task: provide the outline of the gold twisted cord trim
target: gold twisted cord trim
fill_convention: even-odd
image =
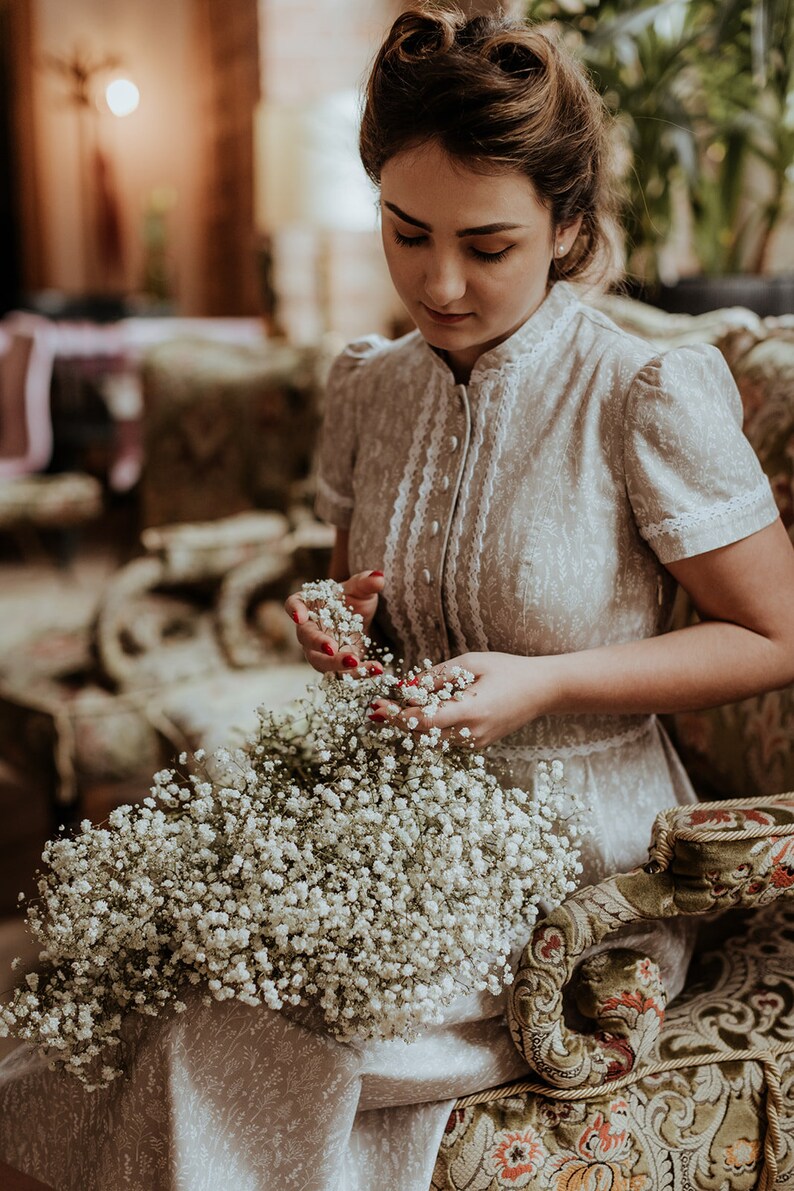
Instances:
[[[757,1061],[763,1069],[766,1085],[766,1128],[763,1150],[763,1165],[759,1174],[758,1191],[773,1191],[778,1176],[778,1157],[783,1152],[780,1119],[784,1112],[780,1071],[776,1060],[779,1055],[794,1053],[794,1043],[781,1043],[770,1049],[735,1050],[661,1061],[651,1066],[642,1067],[606,1084],[569,1089],[558,1089],[545,1084],[521,1080],[460,1098],[455,1103],[455,1110],[493,1102],[520,1094],[529,1093],[560,1101],[580,1101],[599,1097],[634,1084],[646,1076],[718,1063],[741,1061]]]
[[[599,1097],[631,1085],[648,1075],[657,1075],[665,1072],[736,1061],[755,1061],[776,1067],[776,1056],[794,1052],[794,1041],[766,1049],[729,1050],[708,1054],[665,1060],[636,1069],[621,1077],[599,1085],[574,1088],[557,1088],[545,1083],[526,1080],[520,1080],[488,1089],[459,1098],[455,1103],[455,1108],[463,1108],[496,1101],[513,1095],[529,1093],[560,1101],[578,1101]]]
[[[650,850],[651,861],[666,870],[673,857],[673,840],[682,840],[696,842],[738,842],[747,840],[794,835],[794,823],[772,824],[724,830],[702,827],[676,827],[676,820],[682,813],[694,808],[712,807],[722,809],[751,809],[755,807],[773,806],[780,800],[794,800],[794,791],[774,795],[722,800],[684,806],[673,807],[658,814],[653,827],[653,840]]]

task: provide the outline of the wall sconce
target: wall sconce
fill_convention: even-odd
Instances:
[[[140,93],[136,84],[127,78],[116,78],[107,84],[105,91],[105,98],[108,108],[114,116],[121,118],[128,116],[138,109],[140,101]]]
[[[102,146],[100,123],[103,114],[97,95],[100,77],[121,70],[122,58],[112,54],[96,57],[84,48],[77,47],[68,55],[46,54],[43,59],[44,66],[62,78],[68,86],[68,97],[77,115],[77,152],[83,228],[84,287],[91,293],[117,292],[124,275],[124,238],[120,205],[110,156]],[[130,114],[139,104],[139,89],[130,81],[117,75],[104,91],[108,107],[116,115]]]

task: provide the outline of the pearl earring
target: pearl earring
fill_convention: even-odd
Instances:
[[[556,250],[558,255],[563,255],[565,251],[564,245],[562,244],[558,244]]]

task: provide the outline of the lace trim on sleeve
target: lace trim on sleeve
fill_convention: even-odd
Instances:
[[[640,526],[640,532],[643,538],[650,542],[664,535],[678,533],[684,530],[695,527],[707,522],[724,519],[732,514],[749,508],[761,503],[770,493],[768,480],[764,478],[755,488],[748,492],[735,495],[727,500],[713,504],[706,508],[665,518],[658,522],[645,526]]]
[[[354,500],[340,494],[328,484],[323,477],[318,475],[317,480],[317,489],[319,494],[332,504],[341,509],[352,509],[354,505]]]

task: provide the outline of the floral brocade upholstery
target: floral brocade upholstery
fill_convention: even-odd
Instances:
[[[677,808],[657,818],[648,866],[581,891],[537,925],[521,961],[507,1016],[515,1041],[538,1076],[459,1101],[449,1120],[434,1172],[432,1191],[497,1191],[505,1187],[539,1191],[732,1191],[794,1185],[794,1029],[794,897],[794,794],[780,798]],[[578,1006],[597,1028],[581,1033],[566,1024],[562,993],[584,950],[627,922],[701,914],[700,945],[683,992],[666,1011],[655,964],[634,952],[617,950],[592,956],[579,970]]]

